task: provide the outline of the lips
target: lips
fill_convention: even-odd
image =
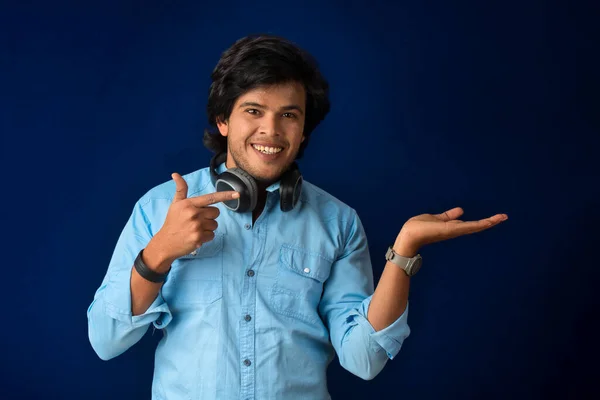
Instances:
[[[256,150],[264,154],[276,154],[282,151],[284,147],[270,144],[255,144],[257,143],[251,145]]]
[[[261,160],[266,161],[273,161],[280,157],[283,153],[283,148],[281,147],[269,145],[269,146],[253,144],[251,147]]]

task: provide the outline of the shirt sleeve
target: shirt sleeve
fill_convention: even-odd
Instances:
[[[331,341],[343,368],[363,379],[370,380],[379,374],[389,359],[393,359],[399,352],[405,339],[409,336],[410,330],[407,322],[408,314],[408,306],[400,317],[386,328],[376,332],[368,320],[368,310],[374,291],[374,281],[368,245],[364,228],[357,214],[353,212],[353,219],[350,226],[344,251],[333,263],[330,276],[326,283],[320,306],[320,311],[330,332]]]
[[[159,290],[157,297],[144,314],[133,316],[131,309],[131,296],[130,281],[133,264],[140,250],[146,246],[152,236],[150,224],[143,210],[142,206],[139,201],[135,206],[119,237],[108,266],[107,271],[100,286],[95,293],[93,300],[87,311],[89,340],[94,350],[101,359],[106,360],[113,358],[123,353],[142,338],[151,324],[160,329],[165,328],[172,319],[171,313]]]

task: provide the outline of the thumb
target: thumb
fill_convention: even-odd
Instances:
[[[173,203],[187,198],[188,191],[188,187],[187,184],[180,174],[176,173],[174,173],[171,175],[176,185],[176,191],[173,199]]]

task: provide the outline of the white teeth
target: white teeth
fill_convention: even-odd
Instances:
[[[261,152],[265,154],[275,154],[280,152],[281,150],[282,152],[282,148],[278,147],[272,147],[257,145],[253,145],[254,148]]]

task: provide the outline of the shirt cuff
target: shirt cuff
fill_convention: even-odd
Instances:
[[[399,352],[405,339],[410,335],[410,329],[407,322],[409,308],[408,303],[404,312],[400,317],[387,327],[378,331],[375,330],[367,319],[369,306],[373,296],[370,296],[363,301],[361,306],[358,311],[358,315],[356,315],[356,321],[367,333],[370,339],[386,352],[389,359],[393,359]]]
[[[124,323],[134,329],[152,323],[158,329],[164,328],[169,324],[172,319],[171,313],[162,295],[162,288],[153,302],[143,314],[133,316],[131,310],[131,288],[130,286],[131,270],[117,272],[109,281],[105,289],[104,304],[106,314],[111,317]]]

